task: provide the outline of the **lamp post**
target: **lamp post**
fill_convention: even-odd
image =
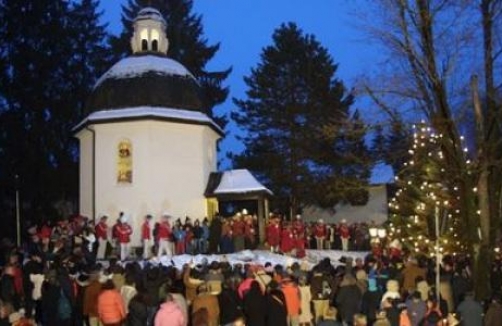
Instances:
[[[387,234],[386,233],[386,229],[382,227],[378,227],[374,226],[369,228],[369,233],[371,240],[371,244],[375,246],[380,246],[383,252],[383,250],[384,240]]]
[[[439,290],[440,284],[440,251],[439,247],[440,245],[440,241],[439,236],[440,238],[439,218],[440,212],[438,203],[436,203],[435,208],[435,229],[436,239],[435,244],[436,266],[436,281],[435,279],[436,287],[436,296],[439,303],[440,297],[440,288]]]
[[[385,249],[384,245],[385,243],[385,241],[384,241],[387,235],[386,230],[385,228],[380,227],[377,231],[378,238],[380,239],[380,242],[383,248],[381,249]]]

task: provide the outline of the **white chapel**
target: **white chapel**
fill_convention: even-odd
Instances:
[[[158,216],[163,212],[168,212],[175,217],[188,216],[201,219],[212,216],[218,209],[218,195],[223,194],[226,200],[234,200],[233,195],[243,196],[247,200],[272,194],[246,170],[217,172],[217,143],[224,135],[223,130],[209,117],[201,99],[199,86],[193,75],[181,64],[167,57],[169,42],[165,33],[165,22],[160,12],[152,8],[143,8],[134,20],[134,31],[131,41],[132,54],[116,63],[97,81],[87,103],[90,114],[73,129],[80,144],[80,214],[95,218],[102,214],[109,215],[112,224],[120,212],[126,212],[134,229],[138,231],[146,213]],[[257,208],[259,215],[266,216],[268,208],[266,202]],[[133,233],[133,242],[139,243],[139,231]]]

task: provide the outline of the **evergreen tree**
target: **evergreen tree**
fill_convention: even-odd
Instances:
[[[423,123],[414,128],[413,144],[409,151],[411,158],[405,163],[395,178],[398,189],[395,196],[390,202],[390,225],[389,236],[394,239],[398,239],[405,247],[414,252],[434,255],[435,251],[437,231],[439,231],[440,254],[448,254],[457,253],[464,248],[462,240],[465,236],[462,232],[458,192],[459,188],[456,183],[457,178],[451,175],[442,151],[442,136],[437,134],[429,127]],[[439,230],[436,230],[436,217],[439,222]]]
[[[364,143],[366,129],[357,112],[351,118],[349,110],[353,100],[352,95],[346,93],[343,83],[335,77],[337,66],[326,49],[311,35],[306,35],[293,23],[281,25],[273,34],[273,44],[263,49],[260,62],[245,79],[247,86],[247,99],[234,99],[239,108],[231,116],[246,133],[242,140],[247,148],[243,153],[232,157],[235,166],[248,168],[257,174],[262,181],[273,190],[283,209],[290,208],[293,213],[304,204],[315,204],[331,208],[340,201],[365,202],[363,192],[369,176],[369,153]]]
[[[206,66],[219,50],[219,44],[209,45],[208,40],[204,38],[203,33],[202,16],[192,13],[193,0],[128,0],[127,5],[123,6],[122,20],[123,30],[119,36],[112,37],[110,41],[115,54],[120,58],[130,54],[130,40],[132,36],[132,23],[138,12],[145,7],[153,7],[159,10],[167,21],[166,34],[169,40],[169,47],[167,55],[171,58],[182,63],[195,77],[201,86],[203,101],[207,110],[207,114],[223,127],[227,124],[226,117],[215,115],[213,108],[227,99],[229,89],[221,85],[231,72],[231,68],[221,71],[208,71]]]
[[[22,201],[28,210],[20,212],[25,216],[41,218],[44,214],[53,218],[57,213],[51,210],[55,202],[62,199],[76,202],[78,185],[77,149],[71,130],[83,117],[83,102],[101,68],[102,50],[106,35],[105,27],[98,24],[97,1],[84,0],[80,2],[71,2],[60,0],[5,0],[0,6],[0,20],[2,24],[0,31],[0,61],[3,68],[0,72],[0,103],[2,107],[0,111],[0,149],[0,181],[8,189],[13,189],[14,175],[19,175]],[[10,201],[9,194],[4,194],[0,202]]]
[[[412,143],[412,136],[408,129],[402,120],[397,117],[391,121],[390,126],[386,129],[381,125],[376,125],[374,129],[374,136],[372,140],[371,151],[372,157],[375,161],[384,163],[391,166],[395,175],[399,173],[403,167],[405,162],[410,158],[409,149]]]

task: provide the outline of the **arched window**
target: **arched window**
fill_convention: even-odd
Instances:
[[[148,41],[146,39],[142,39],[141,44],[141,48],[143,51],[147,51],[148,49]]]
[[[132,183],[133,172],[132,143],[128,140],[123,140],[119,142],[117,150],[117,183]]]
[[[140,34],[141,38],[141,47],[142,51],[147,51],[148,49],[148,30],[146,29],[142,29]]]
[[[159,36],[160,38],[159,31],[156,29],[152,29],[151,32],[151,42],[152,42],[151,46],[151,50],[154,51],[158,51]]]

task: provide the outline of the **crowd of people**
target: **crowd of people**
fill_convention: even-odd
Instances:
[[[28,232],[30,236],[22,247],[18,248],[6,242],[2,244],[2,276],[0,280],[0,325],[28,326],[33,325],[84,325],[123,326],[148,325],[161,326],[210,325],[286,326],[381,325],[402,326],[435,325],[496,326],[502,319],[502,262],[498,256],[491,271],[493,296],[488,302],[477,302],[472,295],[472,273],[468,256],[444,256],[441,267],[441,280],[439,290],[434,287],[435,273],[434,260],[424,256],[412,256],[406,251],[389,251],[353,260],[348,255],[335,264],[326,258],[312,268],[305,258],[289,266],[249,263],[232,265],[222,256],[221,262],[204,260],[199,264],[190,263],[177,270],[174,264],[164,267],[155,259],[123,259],[129,254],[127,246],[120,245],[131,236],[126,216],[122,215],[109,230],[105,215],[95,225],[79,216],[53,226],[47,223],[39,227],[32,226]],[[349,248],[357,246],[357,227],[345,225],[329,226],[320,221],[314,224],[303,223],[300,218],[287,223],[274,216],[265,230],[270,249],[290,254],[298,248],[284,247],[283,238],[298,239],[298,230],[302,226],[305,247],[324,248],[343,248],[344,226],[348,229]],[[215,227],[213,221],[200,223],[206,242],[193,241],[183,247],[176,243],[176,229],[186,229],[186,223],[181,226],[165,213],[157,223],[147,215],[141,229],[142,237],[152,242],[137,251],[146,258],[182,252],[224,251],[225,245],[221,238],[211,241],[211,232]],[[221,225],[221,234],[230,234],[233,250],[256,244],[257,237],[246,240],[246,228],[257,227],[255,219],[243,216],[230,220],[216,219]],[[244,224],[243,239],[235,240],[235,222]],[[116,245],[110,245],[110,240],[116,241]],[[102,253],[106,259],[97,259]],[[193,228],[200,224],[194,221]]]

